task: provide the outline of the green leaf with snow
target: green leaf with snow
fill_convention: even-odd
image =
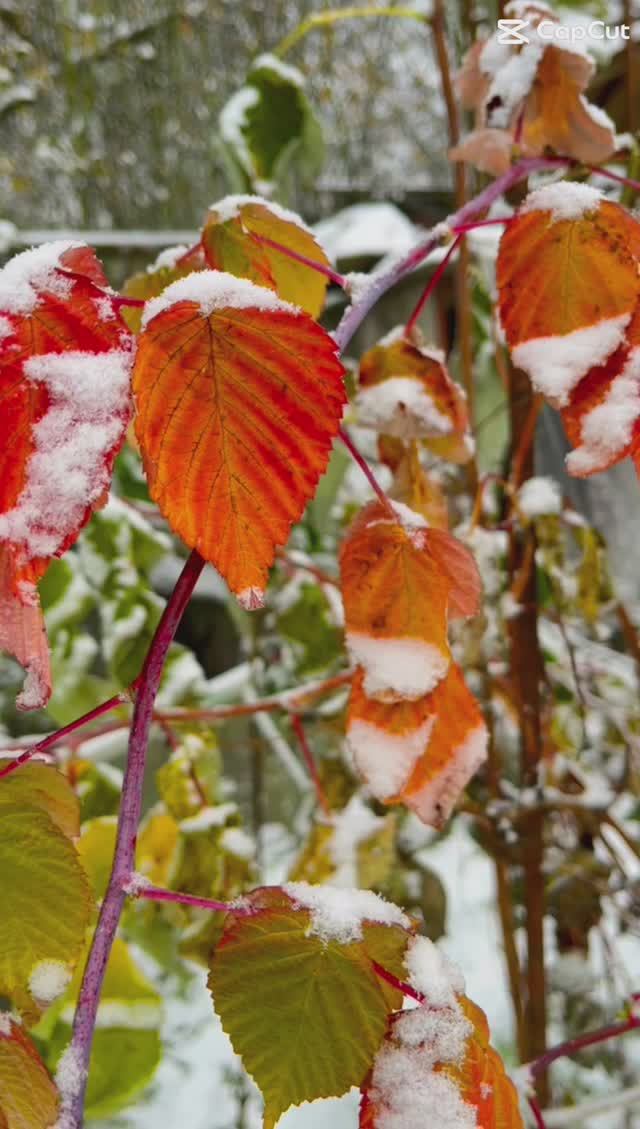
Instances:
[[[116,1113],[130,1102],[150,1081],[160,1061],[162,1052],[160,1033],[162,1018],[162,1003],[160,995],[135,963],[126,944],[118,937],[114,944],[107,968],[98,1012],[90,1065],[85,1110],[87,1117],[105,1117]],[[47,1061],[55,1064],[68,1043],[81,974],[80,968],[76,973],[61,1008],[47,1048]]]
[[[236,1052],[260,1088],[265,1100],[264,1129],[271,1129],[289,1106],[323,1097],[336,1096],[363,1082],[384,1036],[389,1012],[401,1005],[402,995],[375,974],[373,960],[400,978],[405,977],[403,959],[411,924],[399,910],[371,893],[295,883],[283,888],[261,888],[242,900],[242,909],[227,914],[223,933],[212,957],[209,985],[216,1010]]]
[[[9,781],[0,781],[0,993],[8,996],[28,1020],[37,1018],[39,1011],[63,991],[81,951],[92,908],[89,885],[74,846],[47,812],[38,806],[12,800],[4,785]]]

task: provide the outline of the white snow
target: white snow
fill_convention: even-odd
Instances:
[[[41,960],[34,965],[29,978],[29,990],[36,1001],[42,1005],[48,1005],[63,993],[71,980],[71,970],[68,965],[58,960]]]
[[[435,1007],[452,1007],[455,1003],[455,996],[465,993],[465,983],[463,974],[459,967],[428,938],[421,936],[415,936],[409,942],[404,959],[408,975],[408,982],[419,992],[426,997],[426,1001]]]
[[[231,96],[220,112],[218,120],[220,133],[224,141],[233,148],[240,163],[249,175],[253,176],[255,170],[249,148],[243,132],[247,124],[247,112],[259,103],[260,95],[256,87],[244,86]]]
[[[374,202],[353,205],[318,223],[315,227],[315,234],[333,262],[361,258],[379,258],[392,251],[394,255],[402,255],[415,247],[422,233],[396,206],[386,203]]]
[[[77,1048],[70,1044],[63,1053],[58,1063],[55,1079],[60,1096],[60,1111],[58,1119],[53,1129],[74,1129],[75,1123],[72,1113],[73,1103],[82,1086],[86,1073],[82,1066]]]
[[[405,504],[391,499],[390,503],[392,508],[398,519],[399,523],[406,532],[413,534],[420,530],[428,529],[428,523],[422,515]]]
[[[80,242],[58,240],[44,244],[14,256],[0,271],[0,310],[13,315],[30,315],[39,303],[43,290],[60,298],[68,298],[72,287],[72,281],[59,272],[61,257],[69,250],[83,246]]]
[[[241,194],[227,195],[219,201],[211,205],[209,211],[215,212],[221,224],[238,217],[243,207],[253,205],[258,205],[265,208],[278,219],[301,228],[310,234],[315,238],[314,233],[297,213],[259,195]]]
[[[344,808],[334,818],[333,834],[329,843],[329,853],[336,869],[330,881],[333,886],[354,888],[358,882],[358,847],[384,828],[385,818],[377,816],[363,800],[359,793],[355,793]]]
[[[619,142],[619,137],[615,137],[615,124],[605,110],[595,104],[590,102],[582,95],[580,95],[580,101],[584,110],[592,119],[596,124],[611,131],[615,138],[616,149],[620,147]]]
[[[613,382],[604,401],[591,410],[583,419],[580,445],[567,456],[566,462],[569,473],[585,473],[598,468],[624,449],[631,440],[635,424],[640,417],[640,348],[633,350],[623,370]]]
[[[357,768],[366,781],[368,788],[377,799],[384,800],[397,795],[408,780],[417,761],[426,749],[436,715],[428,718],[417,728],[401,735],[388,732],[367,721],[356,719],[349,724],[346,736],[347,746],[353,757]]]
[[[362,923],[371,922],[410,928],[410,920],[397,906],[368,890],[309,885],[305,882],[289,882],[282,887],[297,908],[311,911],[311,933],[328,942],[333,941],[346,943],[362,940]]]
[[[425,1069],[429,1068],[431,1062],[459,1063],[463,1059],[467,1040],[472,1032],[472,1026],[454,1000],[451,1004],[433,1008],[430,1003],[405,1011],[394,1024],[394,1035],[407,1047],[418,1047],[423,1045],[421,1055]]]
[[[598,210],[603,197],[601,191],[589,185],[565,181],[560,181],[540,187],[530,192],[520,209],[520,215],[536,211],[551,211],[551,222],[578,220],[585,216]]]
[[[7,1037],[7,1038],[11,1036],[11,1032],[12,1018],[11,1013],[0,1010],[0,1036]]]
[[[440,411],[422,383],[414,378],[398,376],[358,390],[355,404],[360,425],[376,429],[392,436],[406,440],[429,436],[448,435],[452,430],[452,421],[446,414]]]
[[[162,1007],[158,1002],[150,1001],[137,1001],[133,1003],[123,1000],[112,999],[101,1002],[99,1006],[96,1021],[96,1029],[109,1029],[118,1028],[142,1030],[153,1030],[158,1028],[162,1020]],[[64,1018],[72,1018],[73,1013],[71,1009],[68,1017],[65,1008]]]
[[[178,244],[173,246],[166,248],[160,252],[152,263],[146,269],[146,274],[152,274],[161,269],[174,269],[179,259],[183,257],[190,249],[186,244]]]
[[[501,53],[494,59],[491,55],[491,39],[480,56],[480,64],[483,71],[495,75],[485,99],[485,106],[493,106],[488,112],[488,124],[493,128],[508,128],[512,121],[514,114],[531,90],[539,64],[545,51],[545,44],[533,40],[517,53],[512,53],[507,61],[502,61]],[[500,106],[496,104],[495,99],[500,99]]]
[[[267,69],[275,73],[285,81],[299,87],[304,87],[304,77],[298,68],[286,63],[278,57],[270,53],[262,53],[253,60],[251,64],[251,71],[254,72],[260,69]]]
[[[14,333],[14,328],[10,320],[6,317],[0,315],[0,342],[10,336]]]
[[[422,1049],[400,1045],[384,1046],[375,1060],[371,1087],[373,1101],[381,1105],[376,1120],[376,1129],[423,1129],[427,1126],[440,1126],[445,1129],[476,1129],[476,1108],[463,1101],[454,1082],[445,1073],[432,1071],[427,1055],[426,1062]]]
[[[272,290],[257,285],[249,281],[221,271],[197,271],[171,283],[159,296],[146,303],[141,323],[144,329],[156,315],[183,301],[195,302],[205,317],[217,310],[232,308],[237,309],[251,309],[272,312],[284,312],[296,316],[300,313],[300,308],[279,298]]]
[[[98,500],[110,482],[105,464],[106,456],[120,441],[130,418],[130,373],[133,354],[122,349],[101,353],[70,352],[30,357],[23,365],[27,379],[46,386],[50,398],[49,409],[33,428],[35,448],[28,462],[26,482],[14,508],[0,517],[0,538],[24,546],[30,558],[51,556],[58,552],[69,534],[78,528],[87,507]]]
[[[364,689],[367,696],[391,699],[398,698],[419,698],[431,691],[444,676],[449,668],[450,656],[433,645],[418,639],[404,638],[376,638],[363,632],[346,631],[346,644],[353,662],[364,668]]]
[[[250,861],[255,857],[256,851],[256,844],[249,834],[240,827],[229,827],[224,830],[220,838],[220,845],[222,849],[232,855],[245,861]]]
[[[601,365],[621,343],[631,315],[625,314],[601,320],[595,324],[581,328],[567,334],[534,338],[512,348],[513,362],[528,373],[536,390],[544,395],[557,407],[566,406],[571,392],[590,368]]]
[[[229,817],[237,814],[238,808],[233,801],[215,806],[203,807],[197,815],[181,820],[179,826],[184,833],[199,833],[207,831],[213,828],[224,827]]]
[[[545,476],[531,477],[524,483],[518,492],[517,499],[518,505],[523,514],[530,518],[560,513],[562,509],[562,494],[558,483],[552,478]]]
[[[430,780],[419,793],[406,798],[406,802],[422,821],[431,826],[439,827],[448,817],[456,801],[470,779],[486,758],[488,737],[486,726],[482,723],[468,733],[461,745],[453,749],[450,759],[443,767],[441,772]]]
[[[154,885],[148,877],[138,872],[133,871],[123,886],[124,892],[133,897],[139,896],[143,891],[151,888]]]

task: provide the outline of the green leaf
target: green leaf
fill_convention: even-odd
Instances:
[[[265,1101],[264,1129],[273,1129],[281,1114],[292,1105],[322,1097],[337,1096],[364,1081],[384,1036],[389,1011],[401,1005],[401,994],[378,977],[372,967],[373,959],[399,977],[404,977],[403,956],[410,933],[397,925],[362,922],[362,938],[347,943],[314,933],[310,911],[296,907],[291,897],[278,888],[262,888],[243,900],[243,913],[229,912],[211,963],[209,985],[217,1012],[234,1047],[263,1093]]]
[[[30,989],[30,979],[43,961],[64,966],[58,971],[72,970],[83,946],[86,927],[91,915],[92,901],[88,883],[75,848],[48,814],[34,805],[5,803],[0,801],[0,993],[7,995],[28,1019],[37,1018],[41,1007],[48,1001],[40,994],[37,1000]]]
[[[53,766],[39,761],[31,761],[22,766],[0,782],[0,804],[35,806],[48,815],[67,838],[76,838],[79,834],[79,801],[68,779]]]
[[[118,937],[111,952],[101,995],[91,1056],[85,1108],[87,1117],[103,1117],[112,1115],[128,1104],[150,1081],[160,1061],[162,1052],[160,1029],[162,1018],[162,1001],[156,990],[135,963],[126,944]],[[54,1031],[48,1051],[49,1061],[57,1061],[69,1041],[74,1010],[81,979],[80,968],[74,977]]]
[[[84,824],[78,846],[79,857],[92,886],[95,896],[101,899],[105,893],[112,867],[115,848],[117,825],[117,816],[103,816],[91,820]]]
[[[53,559],[38,586],[41,604],[45,615],[47,630],[50,640],[62,628],[73,628],[85,620],[95,604],[95,599],[81,572],[77,555],[72,552],[63,559]]]
[[[45,1067],[32,1044],[24,1035],[19,1026],[0,1013],[0,1129],[48,1129],[57,1117],[58,1099],[56,1088]]]

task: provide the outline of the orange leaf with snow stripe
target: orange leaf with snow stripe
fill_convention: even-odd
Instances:
[[[205,271],[175,282],[147,307],[134,370],[134,390],[137,406],[136,433],[142,450],[151,495],[182,540],[216,566],[245,608],[259,607],[277,546],[286,543],[292,523],[299,519],[326,466],[345,402],[343,371],[332,338],[308,316],[278,298],[270,290],[220,272]]]
[[[420,438],[443,441],[453,450],[462,442],[467,454],[459,461],[467,461],[474,450],[468,430],[468,414],[464,393],[450,377],[441,351],[428,347],[418,340],[407,340],[401,326],[364,354],[360,363],[359,389],[356,401],[359,423],[387,435],[406,440]],[[447,457],[445,443],[443,457]]]
[[[464,1101],[475,1107],[477,1124],[490,1129],[516,1129],[523,1126],[517,1091],[513,1083],[506,1073],[501,1057],[490,1044],[490,1031],[485,1013],[466,996],[460,996],[458,1003],[472,1027],[472,1033],[467,1042],[465,1054],[461,1063],[442,1064],[439,1069],[453,1081]]]
[[[202,243],[208,265],[215,269],[225,271],[276,291],[281,298],[300,306],[314,317],[318,317],[324,305],[328,281],[325,274],[288,255],[273,244],[277,244],[323,267],[330,265],[326,255],[300,217],[274,203],[255,196],[228,196],[210,208],[204,224]]]
[[[438,827],[446,821],[457,799],[486,756],[487,731],[479,706],[467,687],[459,667],[452,663],[447,673],[432,692],[417,700],[386,703],[370,698],[365,692],[362,672],[357,673],[353,683],[349,704],[346,735],[356,766],[376,798],[386,803],[402,803],[414,810],[423,822]]]
[[[51,690],[43,625],[35,585],[53,556],[59,556],[72,544],[95,508],[102,504],[109,485],[114,459],[123,441],[130,413],[129,381],[132,358],[132,340],[118,314],[117,298],[107,289],[102,268],[91,249],[81,244],[58,242],[16,256],[0,272],[0,596],[3,611],[0,644],[27,668],[27,684],[17,703],[22,709],[44,706]]]
[[[448,533],[428,528],[423,518],[398,502],[387,509],[377,500],[365,507],[351,527],[341,547],[340,558],[347,644],[354,660],[364,668],[364,689],[369,696],[390,700],[401,698],[418,698],[429,692],[446,673],[450,662],[447,629],[449,607],[457,614],[467,614],[477,596],[477,571],[470,552]],[[451,558],[443,568],[448,546]]]
[[[574,390],[567,406],[561,413],[567,436],[575,449],[567,456],[567,469],[573,476],[584,477],[606,469],[632,454],[640,443],[640,300],[625,334],[625,342],[610,356],[605,364],[591,369]]]
[[[436,719],[425,751],[417,762],[399,798],[424,822],[433,826],[440,826],[448,818],[455,803],[470,779],[486,758],[488,733],[479,705],[467,686],[460,668],[452,663],[447,676],[435,689],[431,696],[431,703]]]
[[[543,187],[531,193],[501,238],[497,265],[500,317],[515,364],[527,371],[536,389],[558,407],[566,406],[573,390],[592,367],[604,364],[622,343],[640,294],[640,224],[618,205],[601,199],[599,192],[585,185],[562,182]],[[536,278],[536,288],[531,288],[531,277]]]

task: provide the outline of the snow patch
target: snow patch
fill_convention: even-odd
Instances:
[[[245,86],[232,95],[220,112],[218,120],[221,136],[225,142],[233,148],[240,163],[249,176],[254,176],[254,168],[251,153],[243,132],[247,125],[247,112],[260,102],[259,92],[255,87]]]
[[[224,830],[220,839],[220,845],[223,850],[236,857],[245,861],[250,861],[255,857],[256,851],[256,844],[249,834],[241,828],[237,827],[229,827]]]
[[[43,290],[62,299],[69,297],[73,281],[60,272],[60,260],[65,253],[72,249],[82,247],[81,242],[60,240],[46,243],[38,247],[22,252],[11,259],[0,272],[0,309],[7,313],[19,316],[29,316],[40,302]]]
[[[46,959],[38,962],[34,965],[29,978],[29,992],[40,1005],[48,1005],[61,995],[67,987],[71,979],[71,971],[68,965],[58,960],[50,960]]]
[[[581,445],[567,455],[566,462],[569,473],[583,474],[596,470],[623,451],[632,439],[635,424],[640,417],[640,349],[634,349],[623,370],[614,380],[603,402],[599,404],[583,417],[581,432]]]
[[[6,317],[0,315],[0,342],[10,336],[14,334],[14,328],[10,320]]]
[[[215,212],[220,223],[224,223],[239,216],[242,208],[249,205],[258,205],[267,208],[271,214],[284,222],[290,223],[306,231],[315,238],[314,234],[302,218],[296,213],[282,206],[275,202],[258,195],[243,194],[227,195],[209,208],[209,212]]]
[[[517,496],[518,505],[523,514],[530,518],[560,513],[562,509],[562,497],[559,485],[551,477],[539,476],[527,480],[520,489]]]
[[[333,886],[353,888],[358,883],[358,847],[384,828],[385,817],[376,816],[357,792],[351,798],[346,806],[334,818],[333,834],[329,844],[329,853],[336,869],[330,881]]]
[[[544,395],[557,407],[567,406],[570,394],[589,369],[602,364],[621,343],[631,315],[625,314],[611,318],[603,319],[595,324],[578,329],[568,334],[535,338],[515,346],[512,350],[513,362],[528,373],[536,390]]]
[[[422,437],[448,435],[452,430],[452,420],[438,409],[433,398],[426,390],[421,382],[413,378],[398,376],[359,390],[355,404],[360,424],[401,439],[408,440]]]
[[[427,998],[428,1002],[435,1007],[450,1007],[454,1005],[456,996],[465,993],[465,978],[458,966],[452,961],[426,937],[418,936],[412,938],[408,944],[404,959],[410,985]]]
[[[350,723],[346,737],[347,745],[359,771],[366,780],[368,788],[377,799],[384,800],[398,794],[407,782],[417,761],[426,749],[435,720],[435,715],[428,718],[417,728],[402,735],[391,733],[369,722],[359,719]]]
[[[364,668],[364,690],[369,697],[403,698],[416,699],[430,692],[446,674],[450,663],[450,656],[433,645],[418,639],[404,638],[376,638],[363,632],[347,631],[346,643],[353,662]]]
[[[237,814],[237,805],[231,801],[221,805],[204,807],[197,815],[180,821],[179,826],[181,831],[189,834],[205,832],[213,828],[224,827],[229,817]]]
[[[12,1016],[10,1012],[0,1010],[0,1036],[7,1037],[7,1038],[11,1036],[12,1020]]]
[[[182,301],[189,301],[198,304],[202,316],[208,316],[218,309],[251,309],[272,312],[283,312],[296,316],[300,314],[300,308],[281,299],[270,289],[258,286],[247,280],[219,271],[196,271],[172,283],[157,297],[146,303],[141,324],[145,328],[154,317]]]
[[[601,191],[589,185],[565,181],[560,181],[536,189],[529,194],[520,209],[520,215],[536,211],[551,211],[551,222],[578,220],[598,210],[603,197]],[[606,122],[611,126],[610,118]]]
[[[304,86],[304,77],[298,68],[284,62],[278,57],[270,53],[262,53],[251,62],[251,73],[261,69],[267,69],[275,73],[286,82],[301,88]]]
[[[361,940],[363,935],[362,928],[364,921],[410,928],[410,920],[398,907],[370,891],[364,890],[310,885],[304,882],[291,882],[283,885],[283,890],[292,900],[296,908],[311,911],[311,933],[328,942],[348,943]]]
[[[82,1065],[79,1050],[71,1043],[60,1058],[56,1072],[55,1079],[60,1096],[60,1115],[52,1129],[74,1129],[76,1121],[73,1115],[73,1104],[82,1087],[87,1072]]]

